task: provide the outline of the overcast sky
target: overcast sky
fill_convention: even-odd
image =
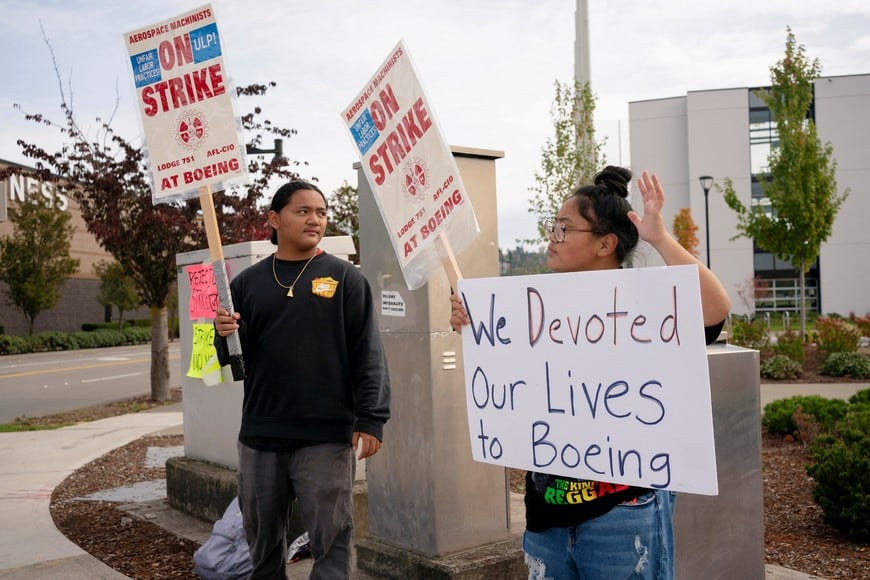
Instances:
[[[554,81],[570,82],[574,74],[575,0],[214,0],[228,71],[235,84],[275,81],[279,84],[262,103],[265,117],[299,133],[284,143],[286,157],[309,164],[301,169],[303,178],[317,178],[327,194],[347,181],[354,186],[356,153],[339,115],[400,38],[406,42],[448,144],[504,151],[504,158],[496,162],[500,247],[511,248],[534,231],[533,218],[528,212],[529,188],[540,165],[540,150],[552,133],[550,113]],[[728,2],[590,0],[591,73],[599,135],[608,137],[607,161],[628,164],[628,102],[685,95],[687,91],[769,85],[769,67],[783,56],[787,25],[811,57],[821,60],[823,75],[870,74],[870,3],[865,0],[732,0]],[[112,124],[120,134],[133,141],[141,130],[122,34],[200,6],[206,2],[171,0],[120,2],[109,0],[0,0],[2,79],[0,87],[0,158],[31,165],[15,142],[21,137],[49,147],[61,143],[57,131],[26,121],[14,105],[60,120],[59,87],[40,29],[40,21],[54,48],[66,91],[84,125],[111,114],[117,95],[121,100]]]

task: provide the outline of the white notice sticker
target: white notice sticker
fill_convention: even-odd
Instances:
[[[396,291],[382,291],[381,296],[381,314],[384,316],[389,316],[406,317],[406,310],[405,303],[400,293]]]

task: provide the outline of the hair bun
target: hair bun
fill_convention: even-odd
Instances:
[[[594,182],[596,186],[604,187],[608,192],[624,198],[628,198],[628,184],[632,178],[632,173],[628,168],[609,165],[595,175]]]

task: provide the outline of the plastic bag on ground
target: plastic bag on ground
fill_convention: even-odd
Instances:
[[[194,570],[203,580],[240,580],[248,577],[252,571],[252,566],[249,548],[246,541],[241,511],[238,502],[238,498],[234,498],[225,511],[222,517],[214,524],[212,533],[205,543],[194,553]]]

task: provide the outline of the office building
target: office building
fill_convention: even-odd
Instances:
[[[689,92],[684,96],[629,103],[631,169],[637,173],[645,169],[657,171],[667,195],[663,216],[670,222],[680,209],[688,207],[698,228],[698,257],[705,262],[709,246],[710,265],[727,287],[732,300],[732,313],[788,312],[797,315],[797,273],[792,265],[777,259],[744,237],[731,240],[737,233],[737,215],[725,203],[722,189],[728,177],[744,206],[764,202],[759,181],[765,178],[771,147],[776,145],[776,125],[763,101],[755,95],[756,88],[735,88]],[[820,313],[863,316],[870,313],[870,227],[866,224],[870,213],[870,161],[865,140],[870,131],[870,74],[818,78],[815,82],[815,97],[811,113],[821,142],[832,144],[838,192],[851,191],[836,217],[831,235],[821,247],[819,259],[807,275],[808,307]],[[714,182],[706,197],[699,177],[712,175]],[[641,261],[655,264],[656,256],[641,257]],[[704,222],[708,211],[709,231]]]

